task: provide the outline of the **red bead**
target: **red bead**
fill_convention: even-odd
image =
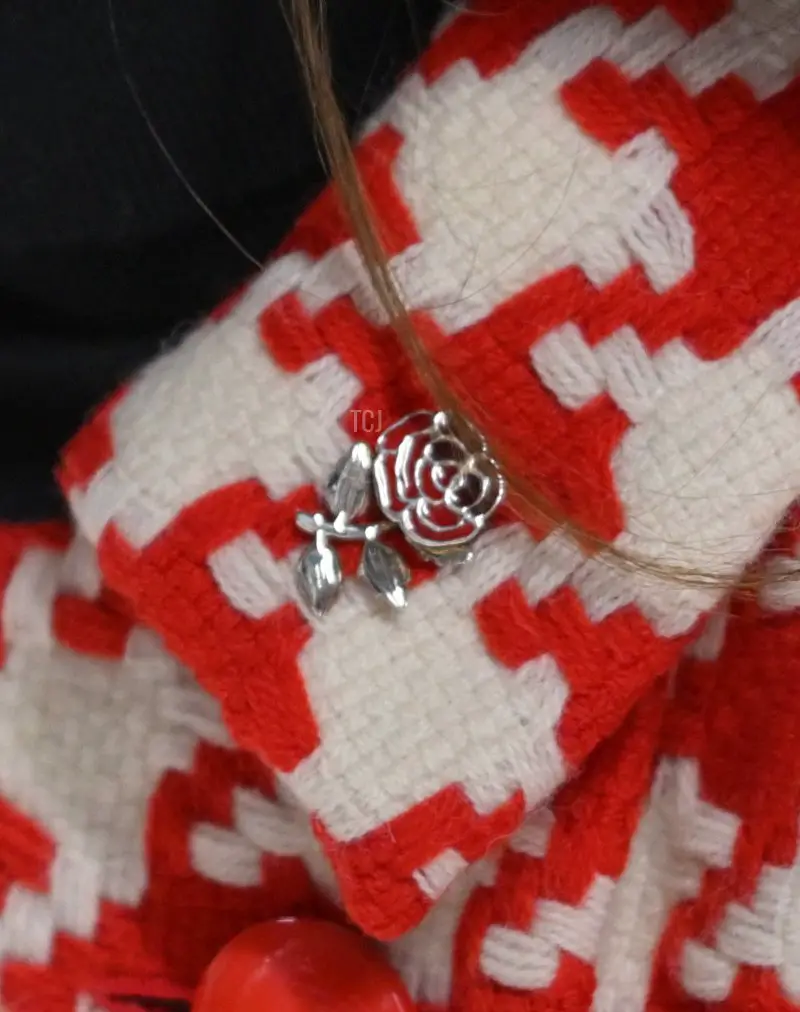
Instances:
[[[257,925],[242,933],[223,949],[208,967],[193,1004],[193,1012],[413,1012],[414,1006],[399,976],[374,944],[352,930],[327,922],[313,920],[287,919]]]

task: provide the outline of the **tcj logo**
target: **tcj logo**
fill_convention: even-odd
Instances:
[[[351,414],[353,418],[353,431],[355,435],[376,435],[381,433],[384,429],[384,414],[383,410],[360,409],[352,409]]]

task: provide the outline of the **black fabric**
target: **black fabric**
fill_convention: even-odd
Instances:
[[[51,473],[58,451],[94,406],[127,376],[248,276],[254,268],[206,216],[181,183],[151,135],[127,87],[122,68],[129,70],[152,122],[184,176],[247,250],[261,261],[274,248],[323,179],[293,48],[279,0],[111,0],[43,0],[2,0],[0,10],[0,393],[6,436],[0,443],[0,519],[36,519],[62,511]],[[372,109],[427,40],[444,0],[331,0],[329,26],[337,86],[351,124]],[[123,61],[115,48],[112,24],[116,26]]]

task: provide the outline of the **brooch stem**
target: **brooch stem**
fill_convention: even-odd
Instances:
[[[348,523],[344,514],[339,514],[334,521],[327,520],[323,514],[319,513],[312,514],[305,512],[298,512],[296,516],[296,526],[305,533],[316,535],[317,531],[322,531],[330,537],[344,541],[369,541],[395,528],[395,524],[389,521],[385,521],[364,525]]]

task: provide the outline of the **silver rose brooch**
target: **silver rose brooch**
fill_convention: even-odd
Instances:
[[[472,556],[470,547],[505,497],[505,481],[483,444],[477,452],[468,448],[455,432],[446,413],[418,411],[404,417],[381,433],[374,450],[364,442],[355,443],[337,465],[326,486],[325,501],[331,514],[298,512],[296,522],[299,529],[315,538],[299,559],[297,578],[298,589],[310,610],[321,617],[336,601],[342,582],[342,569],[334,542],[351,541],[364,543],[358,574],[392,605],[400,609],[406,604],[406,588],[410,578],[409,566],[394,548],[380,541],[383,534],[399,529],[408,544],[424,559],[440,564],[465,562]],[[370,510],[383,516],[374,522],[364,522]]]

